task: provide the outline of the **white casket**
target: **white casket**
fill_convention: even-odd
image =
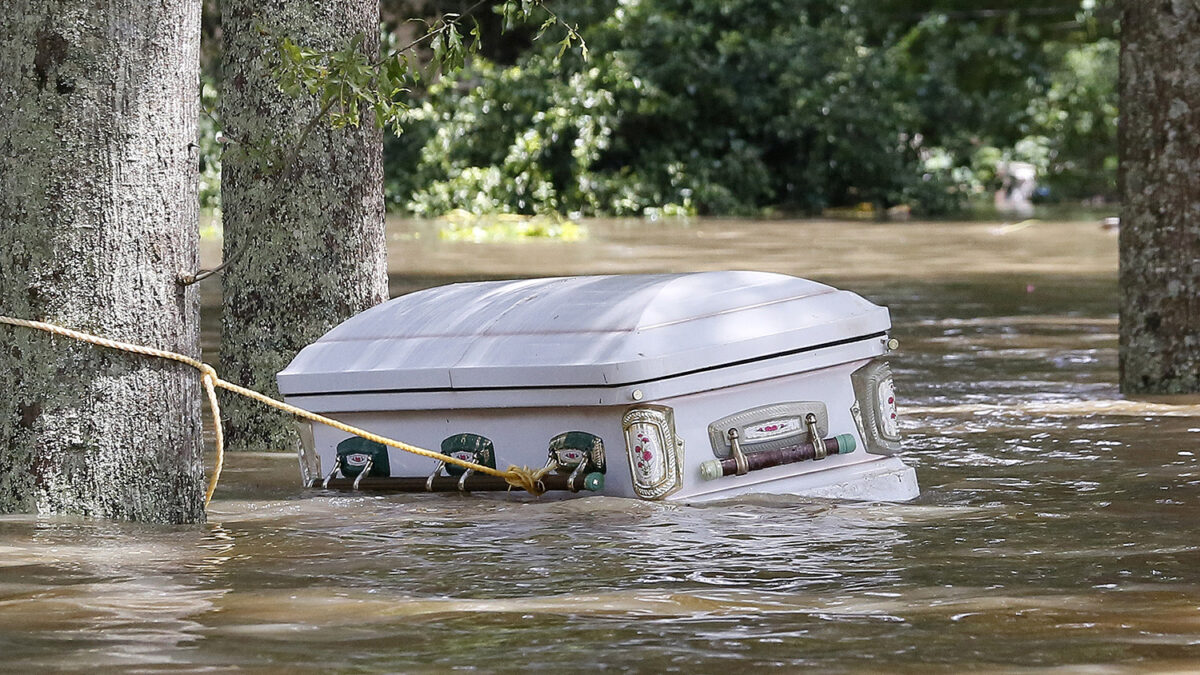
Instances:
[[[555,485],[566,492],[696,502],[757,492],[872,500],[907,500],[919,494],[914,472],[895,456],[900,449],[892,375],[880,357],[891,349],[889,312],[852,293],[788,275],[731,271],[684,274],[575,277],[452,284],[399,297],[347,320],[301,352],[277,378],[286,402],[413,445],[505,466],[557,465]],[[305,429],[301,463],[306,485],[347,485],[353,478],[374,489],[488,489],[484,476],[443,475],[437,461],[371,443],[324,425]]]

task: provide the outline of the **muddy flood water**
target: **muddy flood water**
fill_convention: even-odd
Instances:
[[[1116,388],[1116,236],[1092,222],[890,224],[703,220],[687,222],[589,222],[585,240],[478,243],[442,241],[435,224],[394,223],[391,234],[393,295],[459,279],[621,272],[757,269],[805,276],[847,288],[890,307],[901,348],[891,359],[901,400],[906,461],[916,468],[923,494],[906,504],[845,503],[773,495],[695,507],[598,497],[566,501],[448,495],[360,496],[303,490],[293,456],[232,455],[206,526],[162,527],[21,516],[0,518],[0,649],[4,669],[153,672],[535,672],[610,671],[711,673],[807,667],[820,672],[931,672],[1039,670],[1098,673],[1200,670],[1200,398],[1128,400]],[[207,287],[206,346],[215,347],[217,283]]]

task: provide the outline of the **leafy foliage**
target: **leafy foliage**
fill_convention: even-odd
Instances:
[[[903,203],[920,212],[951,212],[972,196],[993,189],[996,165],[1005,160],[1033,161],[1068,193],[1105,190],[1110,183],[1115,127],[1114,70],[1108,68],[1112,40],[1098,36],[1095,11],[1070,2],[1002,12],[928,7],[929,2],[830,2],[823,0],[623,0],[565,5],[561,12],[578,21],[595,58],[588,62],[549,46],[534,46],[509,67],[476,58],[466,70],[431,87],[423,104],[405,113],[406,136],[389,143],[389,193],[395,205],[425,216],[462,208],[477,212],[616,214],[702,213],[753,214],[770,207],[815,212],[832,205],[870,203],[879,208]],[[1063,30],[1064,17],[1083,28]]]
[[[658,2],[610,4],[607,14],[583,31],[596,57],[590,62],[546,48],[531,51],[514,66],[504,68],[482,61],[433,88],[426,103],[406,116],[409,125],[429,128],[404,141],[421,144],[417,171],[392,183],[397,192],[412,195],[406,206],[416,214],[436,214],[456,207],[480,211],[611,213],[753,213],[766,203],[815,210],[834,200],[894,202],[919,188],[912,179],[917,154],[903,131],[909,110],[893,93],[896,71],[886,50],[867,46],[853,18],[827,3],[763,2]]]
[[[1116,196],[1116,123],[1118,115],[1118,97],[1115,80],[1118,64],[1119,43],[1116,39],[1106,38],[1085,45],[1053,45],[1046,48],[1059,52],[1054,59],[1060,65],[1050,74],[1049,85],[1045,95],[1031,100],[1028,108],[1034,134],[1032,138],[1045,139],[1047,184],[1056,192],[1065,196]]]
[[[578,241],[586,237],[586,228],[570,220],[557,215],[531,217],[509,214],[478,215],[461,210],[454,210],[441,217],[442,226],[438,229],[438,237],[443,240],[454,241],[466,241],[476,243],[501,241],[506,242],[534,239],[553,239],[561,241]]]
[[[475,9],[483,5],[482,1],[463,13],[445,13],[428,26],[424,35],[398,48],[391,40],[384,41],[388,48],[381,58],[375,59],[363,52],[364,36],[360,35],[341,48],[330,50],[307,49],[286,36],[279,37],[274,71],[284,92],[296,98],[306,94],[315,97],[319,104],[318,118],[326,117],[334,128],[359,125],[364,111],[372,112],[375,123],[398,134],[402,132],[402,118],[413,90],[422,81],[421,67],[452,73],[464,68],[467,54],[477,52],[480,41],[480,28],[476,22],[464,38],[462,24]],[[588,53],[575,27],[564,23],[538,0],[507,0],[498,7],[507,24],[528,21],[538,14],[545,15],[536,37],[560,25],[563,35],[556,43],[560,55],[573,46],[579,46],[585,60]],[[413,49],[428,44],[427,64],[413,59]]]
[[[910,83],[909,97],[918,108],[917,131],[935,164],[950,162],[959,190],[983,193],[998,186],[994,178],[998,163],[1009,161],[1029,162],[1037,167],[1041,182],[1061,197],[1115,196],[1117,28],[1115,3],[1110,0],[1005,0],[1004,10],[982,9],[967,0],[885,0],[872,15],[876,39],[895,43]],[[901,18],[889,22],[881,17]]]

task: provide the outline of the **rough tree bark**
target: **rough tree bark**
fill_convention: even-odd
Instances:
[[[289,155],[317,110],[312,100],[296,100],[282,94],[265,59],[275,39],[286,36],[305,46],[324,49],[344,47],[359,32],[365,36],[363,48],[373,55],[378,49],[379,0],[334,0],[318,3],[301,0],[223,0],[222,9],[224,52],[221,114],[225,133],[232,141],[223,161],[222,194],[225,257],[236,261],[223,272],[222,375],[248,387],[277,395],[275,376],[299,350],[345,318],[388,299],[382,182],[382,133],[367,116],[358,129],[333,130],[323,121],[313,127],[280,180],[262,161]],[[287,416],[253,403],[230,398],[223,401],[229,447],[242,450],[291,450],[298,440]]]
[[[177,276],[197,265],[196,129],[198,105],[199,0],[103,0],[9,0],[0,15],[0,313],[56,323],[114,338],[199,355],[197,291],[179,286]],[[0,326],[0,512],[63,513],[173,523],[204,520],[200,387],[197,373],[190,368],[95,348],[22,328]]]
[[[1173,393],[1200,392],[1200,152],[1196,152],[1200,138],[1200,5],[1194,0],[1165,0],[1157,2],[1125,2],[1123,11],[1120,86],[1120,179],[1123,204],[1120,240],[1120,383],[1125,393]]]

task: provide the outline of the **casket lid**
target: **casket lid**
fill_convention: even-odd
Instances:
[[[277,378],[284,395],[391,391],[629,385],[876,336],[891,328],[888,311],[852,293],[808,280],[773,273],[728,271],[682,274],[573,277],[456,284],[413,292],[353,316],[304,349]]]

